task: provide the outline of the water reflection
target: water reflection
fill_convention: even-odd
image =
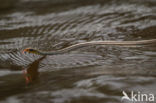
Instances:
[[[47,56],[44,56],[36,60],[27,66],[29,67],[24,70],[25,81],[26,79],[26,84],[34,83],[34,82],[38,80],[39,76],[39,72],[38,68],[39,70],[39,65],[40,61],[41,61]]]

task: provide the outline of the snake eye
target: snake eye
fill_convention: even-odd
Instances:
[[[33,49],[29,49],[29,51],[35,51]]]

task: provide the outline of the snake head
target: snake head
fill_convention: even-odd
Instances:
[[[26,53],[26,52],[35,54],[39,54],[37,50],[31,48],[27,48],[23,50],[22,53]]]

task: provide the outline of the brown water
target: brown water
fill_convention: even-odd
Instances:
[[[156,38],[156,0],[1,0],[0,9],[0,103],[96,103],[121,103],[121,97],[123,96],[122,91],[129,93],[132,91],[144,93],[152,93],[156,95],[156,45],[151,45],[136,47],[97,46],[85,47],[66,54],[49,56],[42,58],[38,55],[28,54],[22,54],[20,51],[27,47],[31,47],[42,50],[47,51],[57,50],[80,42],[102,40],[118,40],[122,41],[127,40],[139,40],[152,39]],[[22,70],[26,69],[33,79],[31,84],[26,85]],[[122,101],[124,103],[129,103],[129,101]],[[140,103],[150,103],[145,101]]]

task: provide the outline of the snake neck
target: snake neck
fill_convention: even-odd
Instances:
[[[46,55],[52,55],[63,54],[60,52],[55,51],[53,52],[48,52],[38,51],[39,52],[36,54],[43,55],[45,56]]]

